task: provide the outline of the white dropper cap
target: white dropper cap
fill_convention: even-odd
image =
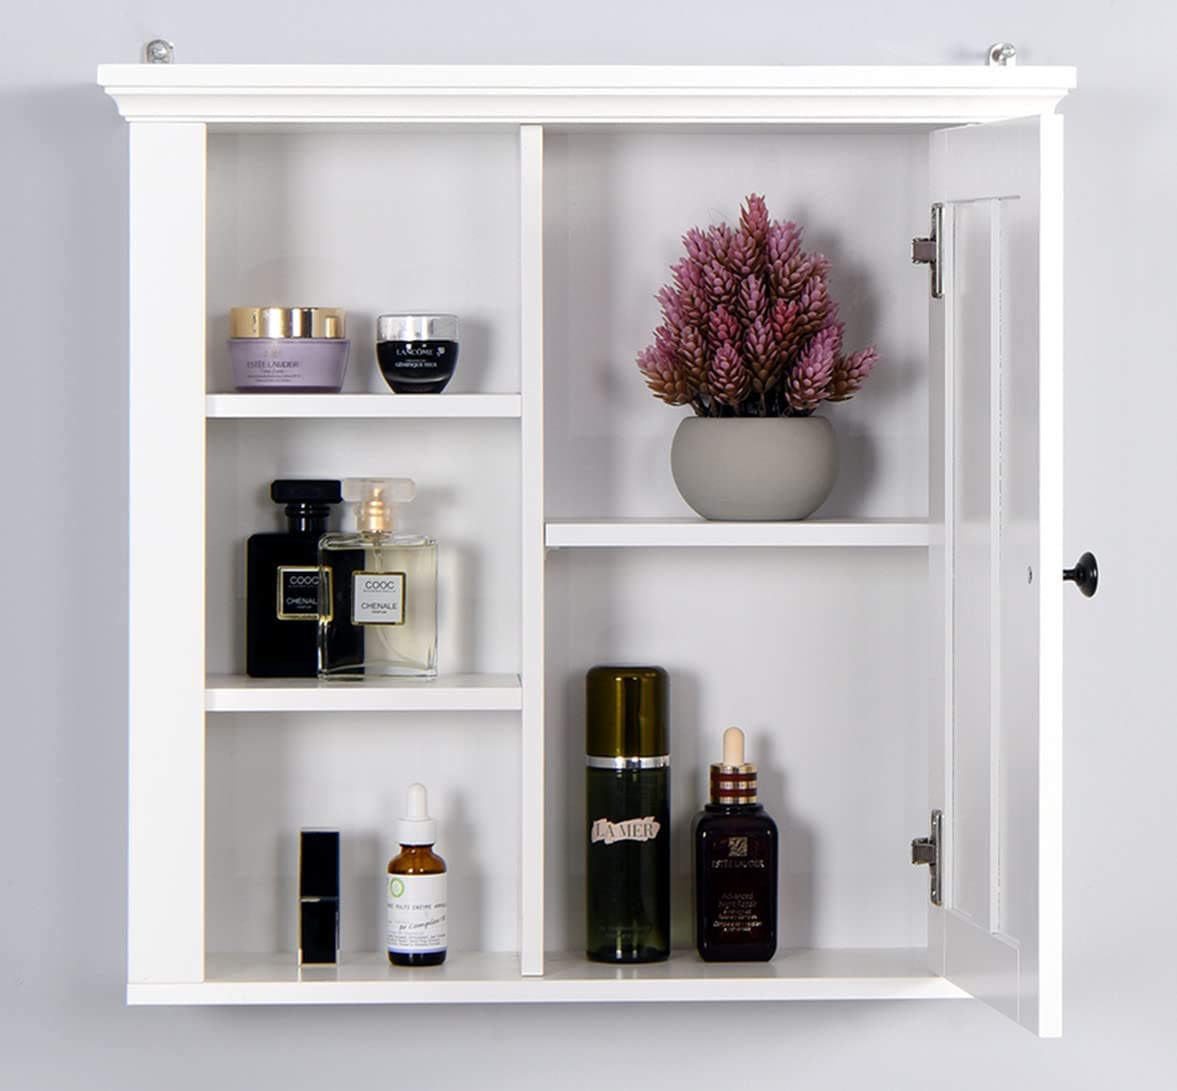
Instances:
[[[407,814],[398,821],[397,836],[399,844],[408,846],[417,845],[431,845],[436,842],[437,822],[428,816],[427,795],[425,786],[419,783],[409,785],[407,796]]]
[[[745,744],[744,735],[741,729],[737,727],[730,727],[725,730],[723,737],[723,765],[729,767],[742,767],[745,763]]]

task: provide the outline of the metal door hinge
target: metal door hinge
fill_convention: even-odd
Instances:
[[[943,229],[943,204],[938,202],[931,206],[931,228],[929,237],[917,237],[912,239],[911,259],[914,264],[930,264],[930,281],[932,298],[943,298],[943,272],[942,251]]]
[[[931,832],[929,837],[914,839],[911,843],[912,865],[928,864],[930,871],[930,897],[932,904],[938,906],[942,905],[941,890],[941,866],[940,851],[941,845],[942,811],[933,810],[930,818]]]

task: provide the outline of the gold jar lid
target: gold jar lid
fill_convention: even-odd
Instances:
[[[231,338],[268,338],[283,339],[308,338],[341,339],[346,337],[346,311],[342,308],[268,306],[264,307],[235,307],[230,310]]]

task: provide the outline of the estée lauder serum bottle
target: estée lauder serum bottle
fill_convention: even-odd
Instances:
[[[694,821],[694,861],[696,942],[698,952],[705,961],[761,961],[771,959],[776,952],[778,883],[778,830],[757,799],[757,767],[744,761],[744,732],[734,727],[724,731],[722,762],[710,765],[711,800]]]
[[[319,543],[320,569],[332,571],[332,580],[320,582],[318,673],[320,678],[353,680],[384,676],[434,677],[436,673],[437,622],[436,617],[437,543],[428,536],[395,534],[396,505],[410,502],[415,496],[414,482],[405,478],[356,478],[343,481],[343,499],[356,504],[357,532],[324,534]]]

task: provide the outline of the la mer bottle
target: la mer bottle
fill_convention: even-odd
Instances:
[[[387,947],[389,963],[401,966],[429,966],[444,963],[448,944],[446,863],[433,850],[437,835],[436,822],[428,816],[426,788],[418,782],[408,788],[407,813],[398,823],[398,840],[401,851],[388,863],[386,879]]]
[[[670,950],[669,746],[667,729],[668,675],[661,667],[596,666],[586,674],[586,956],[591,960],[618,963],[652,962],[668,958]]]

